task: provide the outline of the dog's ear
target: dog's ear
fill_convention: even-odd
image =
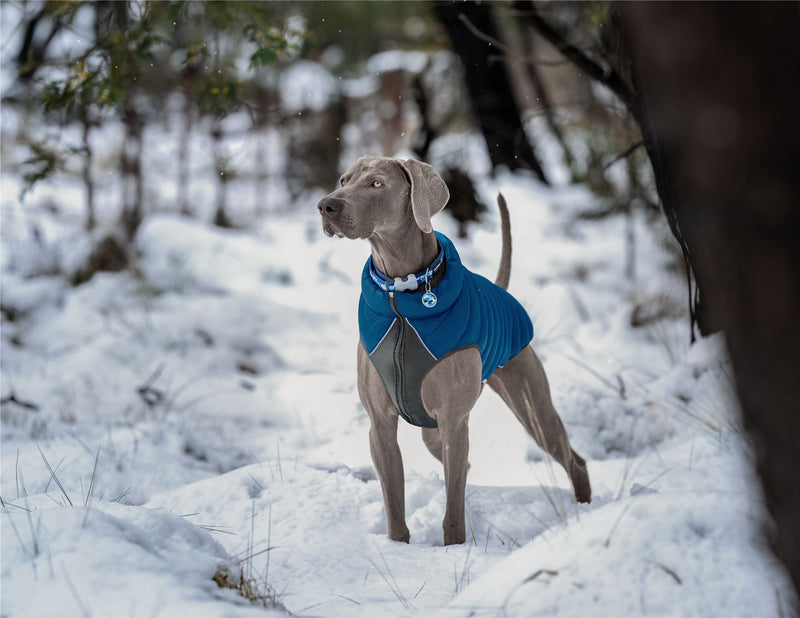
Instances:
[[[409,180],[411,187],[410,197],[412,210],[416,223],[424,233],[432,233],[431,218],[443,209],[449,199],[449,191],[445,183],[432,166],[413,159],[397,161]]]

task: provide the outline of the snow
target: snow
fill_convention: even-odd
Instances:
[[[79,204],[64,204],[60,212],[16,205],[3,176],[2,321],[2,615],[239,616],[291,613],[327,616],[596,615],[778,616],[794,601],[788,579],[769,553],[762,528],[763,503],[753,471],[752,450],[740,425],[723,337],[716,334],[689,347],[687,317],[681,313],[683,288],[663,222],[640,213],[590,222],[579,215],[598,206],[588,191],[568,186],[545,188],[526,174],[501,173],[478,184],[487,204],[502,189],[511,211],[514,252],[510,289],[534,317],[536,348],[547,370],[555,403],[576,450],[586,457],[595,497],[590,505],[575,505],[565,473],[538,450],[497,396],[487,388],[472,414],[467,506],[468,543],[443,548],[444,481],[440,463],[427,453],[416,429],[401,423],[399,437],[404,459],[409,546],[388,541],[381,493],[369,455],[368,420],[355,392],[356,308],[367,243],[325,238],[316,211],[316,198],[308,197],[292,212],[275,214],[245,230],[223,230],[170,213],[150,214],[136,235],[137,263],[124,273],[102,273],[73,288],[57,272],[43,275],[25,269],[44,251],[26,232],[28,216],[51,228],[48,259],[62,263],[78,250],[80,219],[58,213],[79,211]],[[492,278],[500,255],[499,217],[491,210],[465,241],[456,239],[457,225],[443,213],[434,224],[454,239],[466,265]],[[218,571],[249,580],[277,603],[265,610],[212,581]],[[635,279],[625,277],[626,229],[632,224],[637,241]],[[630,325],[635,306],[670,308],[638,329]],[[467,147],[473,138],[461,136],[452,142]],[[456,147],[439,143],[442,158]],[[482,152],[468,155],[480,167]],[[80,199],[66,189],[63,200]]]
[[[404,70],[410,73],[415,74],[421,73],[429,61],[429,55],[423,52],[396,50],[389,50],[377,53],[370,57],[367,63],[367,68],[369,72],[378,74],[400,70]]]
[[[324,110],[339,97],[339,89],[337,80],[328,70],[318,63],[306,60],[296,60],[281,73],[279,90],[281,98],[282,107],[288,112],[300,112],[308,110],[319,111]]]

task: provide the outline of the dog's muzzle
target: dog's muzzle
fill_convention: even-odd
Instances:
[[[329,195],[320,200],[318,204],[318,210],[323,218],[323,230],[327,236],[331,236],[336,235],[342,237],[344,234],[341,228],[341,219],[345,204],[343,199]]]

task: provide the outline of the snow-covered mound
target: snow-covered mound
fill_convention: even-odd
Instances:
[[[587,459],[595,498],[590,505],[574,505],[565,473],[542,455],[499,399],[488,388],[472,413],[467,507],[468,543],[443,548],[444,482],[440,464],[427,453],[415,428],[400,424],[411,545],[388,542],[381,493],[369,455],[368,422],[355,388],[356,308],[367,243],[325,239],[313,203],[300,204],[297,214],[274,216],[251,231],[221,230],[175,215],[150,215],[136,237],[137,262],[123,273],[101,273],[77,288],[55,274],[31,278],[20,267],[38,248],[15,236],[12,259],[2,259],[2,593],[2,615],[254,615],[266,611],[213,581],[220,572],[248,583],[295,614],[335,616],[530,615],[653,615],[756,616],[788,614],[792,599],[786,577],[770,556],[761,534],[762,502],[753,476],[750,448],[740,428],[723,338],[717,335],[689,347],[683,288],[664,225],[638,214],[587,222],[579,216],[596,205],[586,191],[568,187],[545,189],[525,176],[502,175],[479,186],[487,203],[502,189],[511,210],[514,253],[510,288],[534,318],[536,350],[544,361],[556,405],[577,451]],[[500,256],[499,221],[492,211],[467,240],[456,240],[456,223],[440,214],[435,227],[454,238],[465,265],[492,278]],[[632,275],[625,240],[631,230],[636,240]]]
[[[227,587],[220,587],[214,578],[228,577],[233,585],[241,575],[240,568],[208,531],[177,516],[155,510],[109,502],[94,502],[91,508],[59,504],[41,495],[7,504],[8,515],[2,519],[3,565],[3,614],[11,616],[59,616],[82,615],[112,616],[163,615],[229,616],[233,612],[240,616],[287,615],[276,608],[266,612]]]

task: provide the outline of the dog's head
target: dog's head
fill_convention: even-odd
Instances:
[[[389,232],[405,225],[415,224],[425,233],[432,233],[431,218],[444,208],[449,198],[449,192],[444,182],[432,166],[412,159],[402,160],[384,157],[365,156],[358,159],[340,178],[338,188],[319,202],[318,209],[323,219],[323,229],[326,235],[350,238],[370,238],[374,233]]]

